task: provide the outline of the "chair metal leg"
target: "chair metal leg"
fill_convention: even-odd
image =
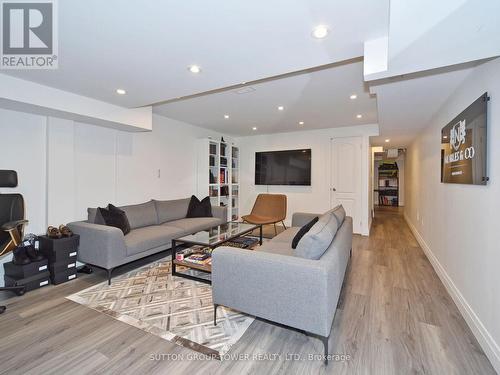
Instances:
[[[285,230],[287,229],[286,225],[285,225],[284,221],[281,221],[282,224]]]
[[[214,304],[214,326],[218,325],[217,324],[217,309],[218,305],[216,304]]]
[[[276,223],[274,223],[275,235],[277,235],[277,230]]]

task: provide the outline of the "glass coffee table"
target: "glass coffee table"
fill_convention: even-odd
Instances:
[[[230,222],[225,224],[209,228],[196,233],[177,238],[172,240],[172,275],[186,278],[206,283],[211,283],[211,254],[212,250],[219,246],[243,236],[259,228],[259,244],[262,245],[262,225],[258,225],[236,222]],[[189,268],[188,272],[179,272],[177,269],[178,266]],[[196,262],[186,260],[185,255],[189,257],[196,257]],[[181,244],[191,246],[190,248],[177,248]]]

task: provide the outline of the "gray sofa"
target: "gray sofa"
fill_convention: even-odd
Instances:
[[[214,250],[212,256],[212,288],[214,308],[214,324],[216,324],[217,305],[230,307],[242,312],[312,333],[319,336],[323,341],[325,349],[325,364],[328,358],[328,341],[345,273],[352,250],[352,217],[346,217],[344,212],[337,215],[335,209],[324,214],[294,213],[292,221],[292,227],[283,232],[254,251],[224,247],[220,247]],[[326,249],[318,259],[308,259],[297,255],[302,241],[308,246],[315,246],[314,238],[306,238],[306,233],[295,250],[290,246],[294,237],[301,227],[318,215],[320,219],[324,215],[333,215],[337,220],[331,219],[328,224],[324,224],[324,228],[329,231],[322,240],[332,241],[324,245]],[[318,222],[308,233],[318,226]]]
[[[132,231],[125,236],[119,228],[106,226],[97,213],[97,208],[88,208],[88,220],[69,223],[68,227],[75,233],[80,234],[80,245],[78,253],[78,260],[84,263],[106,269],[108,273],[108,283],[110,283],[112,270],[119,266],[170,248],[172,239],[225,223],[227,219],[227,207],[212,206],[212,213],[214,217],[186,218],[190,198],[165,201],[152,200],[145,203],[119,207],[126,213]]]

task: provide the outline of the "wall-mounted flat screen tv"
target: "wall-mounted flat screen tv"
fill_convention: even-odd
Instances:
[[[311,149],[301,149],[299,150],[269,151],[270,152],[256,152],[255,157],[255,185],[294,185],[311,186]]]
[[[441,182],[448,183],[468,184],[485,185],[488,180],[486,168],[487,166],[487,111],[488,95],[485,93],[475,101],[442,129],[441,134]]]

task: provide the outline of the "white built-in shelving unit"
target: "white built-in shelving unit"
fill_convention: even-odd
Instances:
[[[197,195],[201,199],[209,195],[212,205],[222,206],[226,206],[228,210],[228,221],[239,221],[239,148],[230,142],[224,142],[211,139],[199,139],[197,170],[198,168]]]

